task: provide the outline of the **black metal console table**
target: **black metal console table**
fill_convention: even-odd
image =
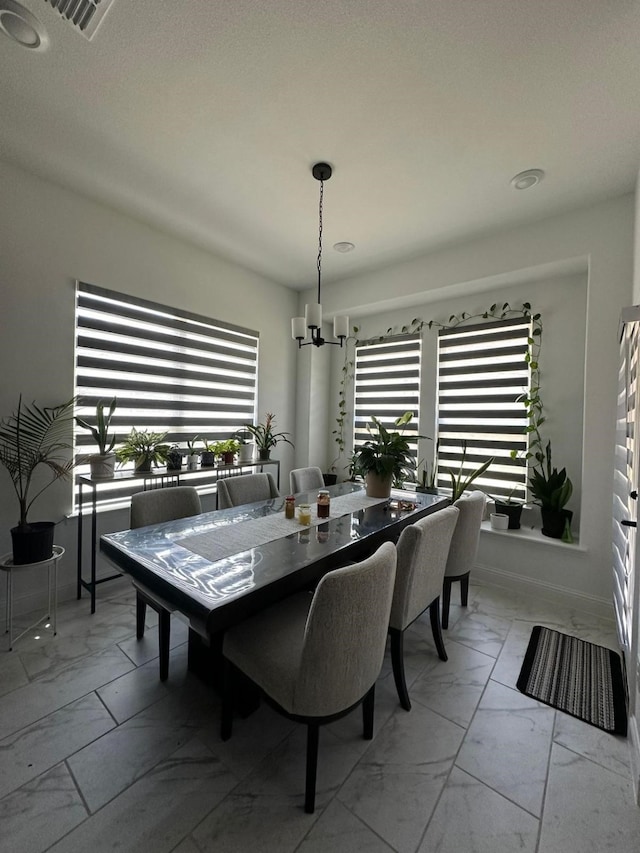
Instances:
[[[89,475],[76,475],[76,482],[78,489],[77,567],[77,598],[81,599],[83,587],[89,592],[91,597],[91,614],[95,613],[96,605],[96,585],[121,577],[120,572],[96,579],[97,535],[97,494],[101,487],[112,487],[122,485],[130,492],[188,484],[196,486],[206,485],[221,479],[246,473],[248,469],[257,469],[263,471],[264,466],[276,466],[276,485],[280,488],[280,460],[270,459],[228,465],[199,467],[192,470],[154,470],[148,473],[138,474],[131,472],[116,472],[113,478],[103,479],[94,479]],[[90,580],[83,578],[82,568],[84,516],[83,508],[85,487],[91,491],[91,523]]]

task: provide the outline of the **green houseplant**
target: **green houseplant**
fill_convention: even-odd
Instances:
[[[265,422],[256,425],[250,424],[244,424],[244,428],[253,436],[260,460],[264,461],[269,459],[271,450],[280,442],[285,442],[294,447],[293,443],[288,438],[290,432],[277,432],[275,426],[275,415],[271,413],[266,413]]]
[[[79,416],[74,417],[76,422],[81,428],[90,431],[98,447],[98,453],[89,456],[89,460],[92,479],[107,479],[113,477],[116,458],[113,448],[116,442],[116,433],[109,435],[110,424],[116,408],[117,402],[116,397],[112,397],[106,416],[104,410],[104,403],[101,399],[96,406],[95,426]]]
[[[464,493],[475,480],[484,474],[494,461],[494,457],[490,457],[475,469],[465,474],[465,464],[467,453],[467,441],[462,444],[463,451],[458,470],[456,473],[450,469],[446,469],[450,477],[452,493],[451,499],[453,503]]]
[[[196,448],[196,443],[201,438],[197,435],[191,439],[187,439],[186,443],[188,451],[187,456],[187,470],[196,470],[197,468],[199,453]]]
[[[565,508],[573,493],[573,485],[564,468],[559,471],[556,467],[552,467],[552,461],[551,440],[539,451],[535,455],[537,463],[529,478],[529,487],[534,503],[540,506],[542,519],[542,533],[552,538],[563,538],[572,542],[570,527],[573,513]]]
[[[145,473],[150,471],[152,464],[157,467],[161,464],[166,463],[170,449],[170,445],[161,443],[167,433],[156,433],[133,428],[122,445],[116,449],[116,456],[120,464],[134,462],[134,469],[136,473]]]
[[[236,431],[233,437],[239,442],[238,455],[238,459],[239,463],[245,463],[253,461],[254,444],[252,434],[245,428]]]
[[[233,464],[235,456],[241,446],[238,440],[234,438],[224,440],[214,443],[214,451],[215,455],[221,457],[223,464]]]
[[[46,559],[52,555],[55,522],[29,522],[29,513],[33,504],[46,489],[59,479],[68,479],[74,463],[69,452],[72,448],[72,428],[75,399],[53,407],[40,407],[34,402],[30,405],[23,404],[21,395],[16,411],[0,422],[0,462],[8,471],[19,505],[18,526],[11,528],[14,564],[25,564]],[[43,484],[34,480],[37,470],[42,467],[47,468],[51,478]]]
[[[393,481],[409,474],[414,468],[414,460],[408,437],[404,434],[403,430],[388,430],[375,415],[367,428],[370,438],[355,450],[355,467],[358,473],[365,477],[367,495],[373,497],[389,497]],[[394,426],[402,428],[410,422],[413,416],[411,412],[406,412],[394,421]],[[414,440],[425,436],[412,436]]]

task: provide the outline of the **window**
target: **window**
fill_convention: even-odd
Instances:
[[[376,417],[388,428],[393,428],[394,421],[407,411],[411,411],[414,417],[404,430],[407,437],[418,435],[420,392],[421,338],[417,335],[385,339],[381,342],[363,343],[356,347],[354,385],[354,448],[369,438],[366,427],[372,416]],[[410,441],[415,459],[417,452],[417,440]]]
[[[230,437],[244,422],[253,422],[256,412],[258,350],[258,333],[183,311],[78,282],[76,293],[76,392],[80,402],[79,415],[92,418],[99,399],[108,401],[116,395],[118,403],[112,425],[119,438],[124,438],[133,427],[166,434],[165,442],[183,445],[197,434],[210,442]],[[101,506],[115,506],[127,493],[115,480],[111,487],[100,490]],[[76,435],[76,450],[81,454],[96,452],[90,432],[78,428]],[[79,466],[78,473],[88,472],[88,466]]]
[[[530,390],[530,372],[526,357],[532,324],[525,320],[508,320],[439,331],[438,341],[438,388],[439,486],[449,486],[449,478],[443,468],[459,469],[464,441],[468,447],[464,470],[468,474],[489,457],[495,457],[495,462],[484,476],[473,482],[493,495],[525,499],[527,473],[525,456],[528,445],[526,410],[520,397]],[[516,450],[517,459],[511,458],[511,450]]]

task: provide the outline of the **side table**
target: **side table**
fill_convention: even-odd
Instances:
[[[6,554],[0,558],[0,570],[7,572],[6,595],[6,608],[5,633],[9,632],[9,651],[13,650],[13,643],[19,639],[42,622],[52,617],[53,633],[57,633],[56,623],[57,613],[57,574],[58,562],[65,552],[63,547],[54,544],[52,555],[48,559],[34,563],[14,565],[12,554]],[[48,612],[14,638],[13,633],[13,573],[21,570],[47,566],[48,594]]]

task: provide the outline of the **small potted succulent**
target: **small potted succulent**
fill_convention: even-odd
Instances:
[[[98,447],[98,453],[88,456],[92,479],[108,479],[114,476],[116,457],[113,448],[117,440],[115,433],[109,435],[109,427],[116,408],[117,400],[114,396],[110,403],[108,411],[105,415],[103,399],[99,401],[96,407],[95,426],[79,416],[74,417],[76,422],[81,428],[90,431]]]
[[[135,473],[149,473],[152,465],[156,467],[166,463],[170,446],[161,442],[167,433],[156,433],[133,428],[122,445],[115,450],[119,464],[125,464],[133,461]]]
[[[250,424],[244,424],[244,428],[253,436],[258,453],[259,460],[264,461],[269,460],[271,450],[280,442],[285,442],[294,447],[293,443],[288,438],[290,432],[276,432],[275,427],[275,415],[271,413],[266,413],[265,423],[260,423],[256,425]]]

